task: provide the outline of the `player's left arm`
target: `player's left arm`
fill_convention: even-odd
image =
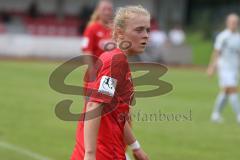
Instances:
[[[128,121],[126,121],[124,128],[124,139],[126,144],[132,149],[134,157],[137,160],[149,160],[149,159],[146,153],[144,152],[139,143],[136,139],[133,133]]]

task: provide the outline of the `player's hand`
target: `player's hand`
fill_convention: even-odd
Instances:
[[[149,160],[149,159],[146,153],[140,148],[141,149],[133,150],[133,155],[135,159],[136,160]]]
[[[95,154],[91,154],[85,153],[84,160],[96,160],[96,158]]]
[[[213,75],[215,71],[215,67],[214,66],[210,66],[208,67],[206,72],[209,77],[213,76]]]

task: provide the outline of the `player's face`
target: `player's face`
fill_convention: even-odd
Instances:
[[[130,16],[130,18],[126,20],[126,24],[124,34],[124,40],[127,41],[131,42],[132,45],[130,49],[127,50],[128,54],[138,54],[144,52],[145,49],[149,39],[150,25],[150,18],[149,16],[141,15],[137,15],[133,14],[135,15]]]
[[[227,25],[228,29],[233,30],[231,31],[236,31],[238,28],[239,21],[238,17],[234,16],[229,16],[231,17],[228,17],[227,21]]]
[[[100,18],[104,23],[108,23],[112,20],[113,16],[113,5],[109,2],[102,2],[99,6],[98,10]]]

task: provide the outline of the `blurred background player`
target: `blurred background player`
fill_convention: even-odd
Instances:
[[[240,123],[240,109],[238,97],[238,87],[239,65],[240,43],[240,35],[238,31],[239,16],[235,14],[229,14],[226,20],[226,29],[217,36],[211,61],[207,70],[207,73],[210,77],[214,72],[216,68],[217,70],[219,79],[219,83],[221,90],[219,94],[216,99],[215,106],[212,114],[210,119],[214,122],[222,122],[223,118],[221,116],[221,112],[228,98],[236,114],[237,118],[237,122]]]
[[[186,37],[184,32],[181,26],[181,25],[178,24],[174,26],[169,32],[169,40],[171,44],[171,45],[178,46],[183,45],[185,41],[185,39]]]
[[[111,26],[113,18],[113,3],[109,0],[100,0],[100,1],[91,17],[91,18],[84,32],[84,40],[83,51],[84,53],[93,55],[97,57],[99,57],[104,51],[104,46],[105,46],[107,42],[111,42],[111,31],[112,33]]]
[[[84,121],[79,122],[78,130],[76,140],[77,142],[71,160],[114,160],[112,159],[120,160],[125,160],[125,144],[128,144],[133,150],[134,157],[138,160],[148,160],[148,156],[146,154],[141,148],[139,143],[134,136],[127,119],[121,119],[121,115],[128,115],[130,106],[134,95],[133,84],[131,78],[131,73],[127,59],[127,55],[135,55],[143,52],[146,47],[149,38],[150,26],[150,13],[141,6],[128,6],[119,9],[114,20],[114,26],[113,35],[116,42],[117,46],[114,50],[103,53],[99,58],[102,64],[97,70],[96,79],[91,89],[92,91],[85,106],[86,115],[84,117]],[[122,41],[129,41],[132,43],[131,47],[126,50],[121,50],[120,45]],[[107,112],[104,116],[101,116],[109,107],[111,112]],[[98,67],[99,60],[95,63]]]
[[[95,64],[91,64],[94,62],[95,63],[97,58],[104,52],[104,47],[106,43],[112,41],[111,34],[112,33],[111,26],[113,18],[113,3],[109,0],[100,0],[96,7],[86,28],[83,35],[83,46],[82,50],[84,54],[88,54],[94,56],[94,58],[86,60],[89,65],[89,67],[84,77],[84,95],[87,95],[87,88],[91,88],[91,71],[91,67]],[[92,77],[93,79],[96,77]]]

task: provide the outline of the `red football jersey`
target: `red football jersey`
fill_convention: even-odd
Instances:
[[[111,29],[98,22],[95,22],[86,28],[84,32],[84,38],[83,51],[90,52],[97,57],[98,57],[104,52],[104,48],[107,42],[111,42]]]
[[[97,139],[97,143],[96,160],[125,160],[125,149],[126,145],[124,142],[124,126],[127,119],[125,118],[129,112],[129,105],[131,104],[134,94],[134,90],[131,75],[130,69],[128,64],[126,55],[119,49],[115,49],[115,50],[103,53],[99,58],[96,64],[95,80],[91,86],[92,87],[88,93],[88,102],[98,102],[104,104],[99,131]],[[84,122],[79,120],[78,127],[76,137],[76,144],[72,155],[71,160],[83,160],[85,151],[84,150]],[[84,107],[84,112],[86,109]]]

